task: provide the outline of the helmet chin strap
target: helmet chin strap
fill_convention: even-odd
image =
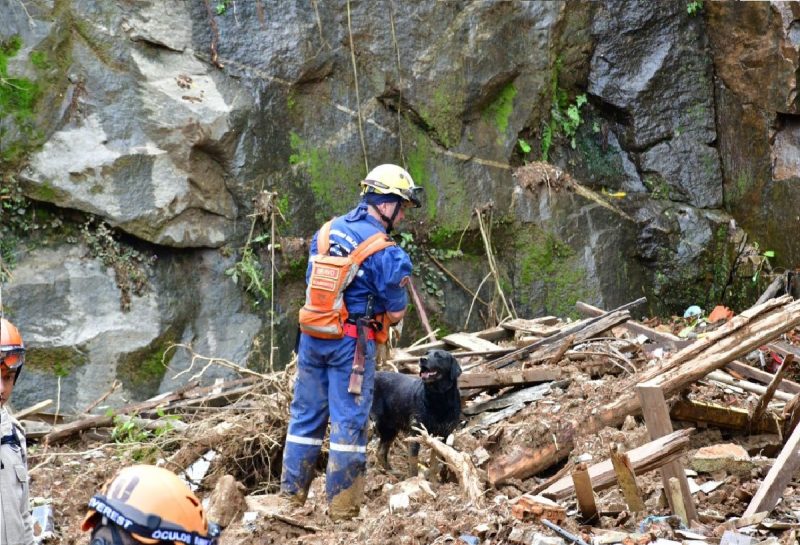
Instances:
[[[375,209],[378,213],[382,221],[383,221],[387,224],[386,228],[387,234],[390,234],[394,227],[394,223],[400,210],[402,206],[402,202],[396,202],[394,210],[390,218],[383,214],[383,212],[375,205]]]

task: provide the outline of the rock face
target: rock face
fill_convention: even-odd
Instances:
[[[648,293],[652,312],[734,301],[745,293],[729,281],[738,277],[733,241],[741,240],[740,224],[765,248],[776,249],[779,265],[792,266],[800,256],[800,243],[782,230],[797,224],[798,140],[796,81],[799,35],[795,4],[708,2],[694,15],[680,2],[394,2],[389,0],[309,3],[72,0],[30,3],[0,0],[0,77],[15,84],[0,88],[0,173],[5,185],[24,192],[41,214],[55,215],[74,227],[91,215],[114,227],[121,250],[114,258],[76,244],[74,229],[48,235],[47,244],[25,246],[30,229],[21,228],[21,243],[0,242],[2,252],[15,258],[14,279],[3,292],[9,309],[35,352],[19,386],[18,404],[54,396],[60,375],[63,410],[86,407],[118,378],[124,384],[111,401],[168,390],[203,368],[195,354],[261,367],[269,358],[272,334],[281,366],[294,346],[297,307],[302,303],[306,248],[287,241],[308,238],[323,220],[353,206],[366,168],[385,162],[403,163],[426,192],[426,204],[409,223],[414,237],[407,246],[419,266],[418,279],[435,320],[448,328],[479,327],[489,308],[471,312],[474,296],[447,278],[421,247],[446,255],[463,241],[462,254],[446,264],[470,290],[478,289],[487,271],[484,244],[474,218],[475,208],[493,211],[492,241],[510,298],[519,315],[572,314],[577,298],[609,308]],[[137,296],[121,291],[127,247],[158,256]],[[271,289],[268,214],[258,203],[265,190],[277,192],[278,278]],[[480,306],[493,299],[492,283],[483,283]],[[228,372],[214,365],[205,372],[206,381]],[[543,155],[556,166],[536,167]],[[130,310],[121,310],[119,301],[130,297]]]

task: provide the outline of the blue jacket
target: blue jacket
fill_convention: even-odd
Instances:
[[[367,258],[362,264],[358,273],[343,295],[349,314],[364,314],[369,295],[373,295],[373,314],[379,314],[386,311],[397,312],[405,309],[408,301],[406,291],[399,283],[412,273],[412,265],[408,254],[398,246],[390,246]],[[368,214],[367,205],[362,202],[347,214],[336,218],[333,222],[330,233],[330,255],[339,256],[348,255],[357,245],[377,232],[386,232],[381,222]],[[317,254],[317,232],[312,239],[310,250],[312,256]],[[312,272],[310,263],[306,275],[307,283]]]

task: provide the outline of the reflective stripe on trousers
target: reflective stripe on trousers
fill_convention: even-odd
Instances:
[[[347,392],[355,347],[355,338],[348,337],[338,340],[314,339],[302,333],[298,356],[298,374],[290,410],[290,421],[284,452],[281,488],[284,493],[305,495],[311,482],[329,419],[331,423],[331,433],[328,464],[326,474],[326,494],[329,501],[339,493],[351,487],[357,477],[366,474],[367,427],[374,386],[375,358],[375,343],[368,341],[365,362],[365,372],[361,396],[356,396]]]

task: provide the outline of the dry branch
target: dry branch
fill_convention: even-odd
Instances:
[[[471,502],[478,507],[482,506],[484,501],[484,492],[479,474],[469,455],[458,451],[433,437],[423,428],[414,428],[420,435],[406,440],[425,444],[435,451],[455,472],[462,489]]]

